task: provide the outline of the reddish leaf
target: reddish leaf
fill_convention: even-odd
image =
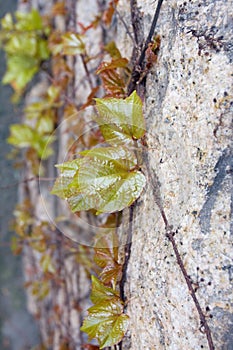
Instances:
[[[124,87],[125,87],[124,81],[122,80],[117,72],[113,70],[109,70],[102,73],[101,74],[101,78],[103,82],[104,88],[105,90],[107,95],[113,97],[124,97],[125,93]]]
[[[96,72],[96,74],[99,74],[103,72],[104,71],[112,70],[118,68],[126,68],[128,64],[128,60],[125,58],[116,58],[118,59],[114,59],[110,62],[102,62]]]
[[[127,59],[123,58],[117,58],[119,59],[114,59],[110,62],[105,62],[101,63],[101,64],[96,72],[96,73],[100,75],[103,82],[104,88],[106,90],[106,94],[109,96],[118,97],[123,97],[125,96],[125,92],[126,82],[121,76],[118,72],[118,69],[127,69],[128,61]]]
[[[157,61],[157,57],[160,46],[161,39],[159,35],[156,35],[152,42],[149,43],[145,53],[145,55],[147,63],[146,65],[147,69],[151,68],[156,61]]]
[[[114,15],[115,10],[119,0],[112,0],[109,5],[109,7],[105,10],[103,14],[102,19],[105,24],[105,25],[109,26],[111,24],[113,15]]]
[[[96,86],[98,87],[94,87],[91,91],[87,98],[87,99],[86,103],[82,105],[81,110],[85,109],[87,107],[93,104],[93,99],[96,95],[97,91],[99,90],[100,86]]]
[[[122,271],[122,266],[119,262],[119,248],[118,250],[119,245],[118,238],[115,229],[106,230],[106,228],[103,232],[99,232],[96,237],[97,239],[95,246],[95,253],[94,260],[97,265],[103,269],[99,276],[102,282],[106,284],[111,284],[114,289],[117,282],[121,279]]]
[[[84,344],[83,347],[83,349],[90,350],[99,350],[99,346],[94,345],[90,344]]]

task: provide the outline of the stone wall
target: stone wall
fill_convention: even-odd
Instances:
[[[164,224],[158,207],[153,196],[153,174],[157,175],[164,209],[169,222],[175,232],[175,239],[188,274],[196,289],[196,295],[205,314],[213,335],[215,349],[232,349],[233,340],[232,335],[233,318],[232,313],[232,128],[232,57],[233,53],[232,40],[233,35],[232,10],[232,2],[218,1],[173,1],[163,3],[156,32],[162,37],[158,61],[148,76],[146,85],[145,112],[147,127],[148,148],[147,155],[149,162],[150,174],[144,167],[148,177],[148,185],[136,206],[133,224],[133,237],[125,291],[129,301],[127,309],[131,322],[125,349],[172,349],[208,349],[206,338],[202,331],[198,314],[184,279],[176,262],[176,258],[170,242],[166,239]],[[157,2],[150,1],[137,1],[141,16],[146,38]],[[121,1],[122,15],[124,15],[124,1]]]

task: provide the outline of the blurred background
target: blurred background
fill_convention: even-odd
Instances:
[[[20,114],[20,106],[14,107],[10,104],[11,88],[8,86],[4,86],[0,84],[0,350],[22,350],[33,349],[34,346],[39,343],[38,331],[35,322],[29,313],[27,312],[25,292],[23,287],[24,281],[22,267],[22,256],[14,256],[11,251],[10,246],[13,233],[10,227],[13,217],[13,212],[17,199],[17,183],[20,177],[19,173],[14,167],[14,160],[8,158],[12,147],[5,142],[9,134],[9,125],[18,121]],[[17,0],[0,0],[0,19],[8,12],[12,12],[16,10]],[[0,49],[0,80],[5,72],[5,64],[4,53]]]

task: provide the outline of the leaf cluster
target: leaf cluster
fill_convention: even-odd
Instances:
[[[87,333],[90,339],[97,338],[99,343],[100,349],[103,349],[104,347],[111,346],[120,342],[124,335],[127,329],[128,325],[129,317],[123,313],[123,304],[121,300],[118,292],[111,288],[107,287],[99,280],[96,277],[92,276],[92,287],[91,300],[94,305],[88,309],[88,315],[85,319],[81,330]]]
[[[50,55],[46,38],[49,33],[50,29],[48,26],[44,26],[43,20],[38,11],[32,9],[30,13],[16,12],[14,19],[11,14],[7,13],[1,21],[0,42],[0,46],[2,46],[7,56],[7,70],[2,80],[3,84],[10,84],[16,93],[13,99],[16,102],[22,94],[26,86],[37,72],[40,68],[41,62],[48,59]]]
[[[101,270],[98,273],[98,278],[92,275],[92,285],[91,300],[94,305],[88,309],[88,314],[83,323],[81,330],[87,333],[90,339],[97,338],[101,349],[106,346],[112,346],[120,342],[127,329],[129,320],[128,316],[123,313],[123,307],[124,305],[119,296],[119,283],[121,279],[123,266],[120,262],[119,243],[116,227],[116,223],[120,224],[120,217],[118,213],[115,213],[108,216],[106,223],[98,230],[95,237],[94,252],[95,250],[94,261]]]
[[[128,59],[122,57],[120,52],[116,46],[115,42],[113,41],[104,46],[104,51],[111,57],[111,61],[103,61],[99,66],[96,72],[97,75],[99,75],[102,81],[105,92],[105,96],[112,97],[125,97],[127,94],[127,84],[131,71],[130,71]]]
[[[134,151],[126,146],[134,146],[136,140],[142,137],[145,131],[143,126],[144,122],[142,111],[142,101],[134,91],[128,98],[124,99],[110,98],[96,99],[96,107],[99,113],[95,120],[98,124],[106,142],[113,146],[100,147],[85,151],[79,152],[80,158],[75,159],[56,166],[60,169],[60,175],[56,181],[52,191],[52,193],[67,200],[73,212],[92,209],[98,214],[119,211],[132,204],[140,195],[145,185],[145,176],[138,169],[138,161]]]
[[[116,225],[117,214],[109,216],[106,224],[107,228],[104,227],[104,230],[99,230],[96,235],[94,249],[95,253],[94,257],[94,261],[101,269],[99,276],[100,279],[105,285],[110,286],[115,290],[122,276],[122,264],[120,263],[119,252],[119,243],[115,225]],[[109,227],[110,221],[113,220],[113,227]]]
[[[29,104],[24,110],[25,122],[20,124],[12,124],[10,127],[10,135],[7,140],[9,143],[18,148],[27,148],[27,157],[30,162],[35,165],[35,159],[47,159],[53,152],[51,145],[56,138],[52,135],[56,121],[56,116],[57,108],[61,106],[62,102],[59,99],[60,90],[58,87],[51,85],[48,89],[44,97],[40,101]],[[36,174],[38,173],[38,165],[33,167]]]
[[[82,110],[95,102],[96,114],[93,120],[98,126],[93,134],[84,145],[87,149],[78,153],[78,157],[57,166],[60,171],[60,175],[55,182],[52,193],[66,199],[74,212],[88,210],[97,214],[107,213],[108,218],[106,227],[102,227],[96,235],[94,250],[94,260],[88,248],[83,246],[78,248],[65,243],[63,247],[66,256],[74,255],[77,262],[83,265],[88,275],[95,272],[99,278],[92,276],[92,288],[91,299],[94,305],[90,308],[81,330],[86,332],[90,338],[97,338],[101,348],[117,344],[125,334],[128,324],[128,316],[123,313],[124,306],[119,295],[119,284],[122,274],[122,264],[119,258],[119,244],[116,231],[116,217],[122,209],[132,204],[140,195],[146,183],[145,177],[141,171],[140,152],[137,141],[142,138],[145,132],[145,124],[142,111],[142,102],[135,91],[127,98],[127,84],[131,73],[128,60],[122,57],[114,42],[107,44],[104,48],[105,55],[110,56],[110,61],[103,61],[95,72],[101,79],[105,91],[104,98],[95,98],[100,86],[90,84],[91,90],[86,102],[82,103],[78,108],[74,101],[67,102],[66,90],[74,75],[65,57],[79,55],[88,75],[88,64],[93,58],[88,56],[85,44],[85,36],[70,31],[65,33],[53,31],[45,25],[37,11],[33,10],[27,14],[16,13],[15,20],[9,14],[1,21],[2,29],[0,38],[8,60],[8,69],[4,78],[4,83],[10,83],[16,92],[17,96],[21,95],[29,81],[40,68],[42,62],[50,57],[50,80],[52,84],[39,100],[27,106],[24,111],[25,123],[12,125],[8,142],[20,149],[26,148],[27,161],[31,163],[34,173],[38,175],[38,165],[40,160],[47,159],[52,153],[53,132],[57,122],[57,111],[63,107],[64,118],[77,115],[78,110]],[[21,252],[25,244],[37,252],[39,259],[39,271],[32,271],[37,279],[32,278],[26,285],[38,300],[42,300],[48,296],[52,285],[63,283],[59,278],[56,249],[56,240],[53,233],[54,228],[48,223],[36,223],[33,217],[32,205],[27,201],[15,210],[16,220],[15,228],[17,235],[12,242],[12,249],[16,254]],[[87,27],[83,28],[83,35],[87,30],[96,28],[99,24],[110,27],[118,0],[113,0],[108,3],[106,10],[101,14]],[[53,15],[66,15],[66,9],[63,2],[53,6]],[[70,126],[73,133],[77,127],[79,135],[85,128],[84,122],[77,118],[76,123]],[[61,349],[69,348],[66,341],[61,341]],[[54,307],[54,312],[58,320],[61,311]],[[86,348],[93,349],[100,348],[87,343]],[[19,58],[16,65],[13,56]],[[104,142],[101,148],[95,145]],[[16,77],[16,72],[24,72]]]

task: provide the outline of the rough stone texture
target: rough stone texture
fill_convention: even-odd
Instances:
[[[164,208],[169,221],[177,231],[175,238],[186,268],[191,280],[199,285],[196,294],[205,313],[212,332],[216,349],[232,349],[232,215],[232,106],[233,102],[232,73],[233,3],[222,1],[174,1],[163,4],[158,24],[157,31],[161,36],[161,45],[158,61],[148,76],[146,88],[145,113],[147,127],[149,167],[158,175]],[[129,301],[127,311],[130,317],[130,327],[124,349],[156,350],[209,349],[205,335],[199,330],[200,324],[197,312],[175,258],[171,245],[165,236],[164,224],[152,193],[152,182],[148,177],[148,186],[139,200],[134,214],[132,247],[127,273],[127,283],[125,289]],[[144,37],[148,33],[156,2],[142,0],[137,2],[143,17]],[[122,0],[121,4],[122,14],[124,9]]]

